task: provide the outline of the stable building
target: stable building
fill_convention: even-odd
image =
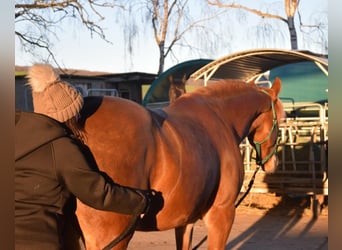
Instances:
[[[143,93],[143,85],[149,85],[156,79],[157,75],[156,74],[137,72],[121,73],[111,74],[113,73],[94,72],[75,70],[65,70],[60,73],[61,80],[65,81],[75,86],[82,94],[84,96],[105,95],[122,97],[136,102],[140,104],[142,103]],[[27,85],[28,79],[26,78],[26,74],[28,67],[16,67],[16,72],[20,72],[22,73],[15,76],[15,107],[22,110],[29,111],[33,110],[32,96],[30,87]]]

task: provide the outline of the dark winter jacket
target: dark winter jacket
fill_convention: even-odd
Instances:
[[[63,233],[68,223],[75,221],[76,197],[84,203],[96,209],[111,211],[128,214],[137,214],[142,212],[147,204],[145,198],[134,190],[117,185],[99,171],[94,171],[97,167],[85,156],[77,141],[69,137],[64,126],[59,122],[41,114],[16,111],[15,136],[15,233],[16,249],[66,249],[62,246],[63,238]]]

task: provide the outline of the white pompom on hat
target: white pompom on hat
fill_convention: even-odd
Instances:
[[[29,78],[28,83],[32,89],[34,112],[45,114],[61,122],[64,122],[76,116],[80,111],[83,105],[83,97],[74,87],[66,82],[61,81],[58,73],[54,70],[52,66],[48,64],[34,64],[29,70],[27,78]]]

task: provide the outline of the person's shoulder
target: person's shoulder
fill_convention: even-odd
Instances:
[[[25,111],[20,110],[16,110],[15,116],[16,122],[16,123],[21,120],[34,120],[38,122],[47,122],[53,124],[54,124],[57,126],[61,126],[60,122],[46,115],[40,113]]]
[[[67,130],[63,124],[58,121],[43,114],[33,112],[21,111],[16,111],[16,116],[15,127],[16,131],[26,134],[27,132],[35,136],[39,135],[39,137],[43,137],[47,140],[51,140],[55,138],[63,137],[64,136],[68,136]]]
[[[63,162],[64,163],[58,165],[62,168],[64,168],[63,164],[66,165],[70,165],[70,162],[74,162],[76,161],[80,164],[84,164],[81,162],[88,161],[87,165],[89,165],[88,153],[87,152],[84,147],[82,143],[75,139],[69,136],[65,136],[67,137],[62,137],[58,138],[52,142],[52,143],[56,157],[55,158],[59,163]]]
[[[15,155],[17,160],[22,156],[35,150],[43,146],[43,145],[47,145],[51,142],[59,138],[68,136],[65,129],[56,121],[38,113],[21,111],[16,111],[15,118],[16,119],[15,126]]]
[[[84,151],[86,147],[82,142],[72,136],[68,134],[65,136],[57,138],[54,142],[55,145],[57,145],[62,148],[64,147],[67,148],[74,148],[74,150],[80,151]]]

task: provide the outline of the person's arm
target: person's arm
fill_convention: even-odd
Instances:
[[[82,202],[96,209],[110,211],[127,214],[136,214],[143,213],[147,205],[147,200],[143,194],[137,190],[115,184],[109,177],[105,177],[102,173],[93,169],[92,162],[87,159],[80,147],[68,138],[62,138],[53,142],[53,145],[55,153],[56,171],[59,177],[69,191],[75,195]]]

